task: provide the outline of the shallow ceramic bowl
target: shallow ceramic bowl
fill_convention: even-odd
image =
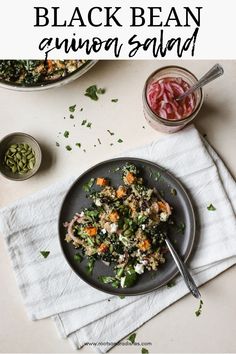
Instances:
[[[74,71],[63,77],[50,81],[46,81],[30,85],[17,84],[17,83],[5,81],[0,79],[0,88],[10,89],[10,90],[27,92],[40,91],[44,90],[58,87],[63,86],[66,84],[70,83],[80,77],[92,68],[97,62],[97,60],[87,60],[86,62]]]
[[[0,142],[0,173],[5,177],[11,180],[18,181],[22,181],[28,179],[34,175],[38,170],[41,164],[42,156],[41,148],[40,147],[37,141],[31,136],[25,133],[17,132],[16,133],[12,133],[4,137]],[[9,147],[13,144],[22,144],[20,143],[25,143],[29,145],[34,151],[35,153],[35,157],[36,161],[34,166],[33,169],[22,175],[15,173],[12,172],[5,164],[4,160],[5,154]]]

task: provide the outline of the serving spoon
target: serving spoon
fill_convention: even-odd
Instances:
[[[186,97],[199,88],[203,87],[204,86],[210,82],[214,80],[220,76],[223,75],[224,71],[222,66],[219,64],[215,64],[207,73],[192,86],[186,91],[181,95],[175,98],[176,101],[179,101]]]

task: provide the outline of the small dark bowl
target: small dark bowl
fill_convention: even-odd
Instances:
[[[34,175],[35,175],[41,165],[42,155],[41,149],[37,141],[31,136],[25,133],[17,132],[16,133],[12,133],[4,137],[0,142],[0,173],[5,177],[11,180],[18,181],[22,181],[28,179]],[[5,154],[9,147],[13,144],[23,144],[21,143],[25,143],[27,144],[34,150],[35,154],[35,164],[32,170],[31,170],[26,173],[21,175],[16,173],[13,173],[5,164],[4,160]]]

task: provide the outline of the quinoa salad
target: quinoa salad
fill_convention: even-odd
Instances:
[[[86,63],[86,60],[0,60],[0,80],[11,83],[27,86],[57,80],[66,76],[72,73]]]
[[[96,260],[100,260],[113,269],[113,276],[100,275],[99,279],[102,283],[109,284],[116,288],[120,287],[124,288],[133,286],[144,272],[155,271],[165,262],[165,255],[166,251],[165,244],[166,227],[172,212],[171,206],[163,199],[155,188],[151,188],[144,183],[139,171],[134,164],[128,163],[119,169],[122,174],[122,183],[117,186],[112,186],[110,180],[102,176],[98,178],[93,178],[84,186],[84,190],[88,193],[87,195],[91,200],[91,207],[85,208],[74,215],[71,221],[63,223],[66,228],[66,234],[65,241],[72,244],[78,251],[74,258],[78,261],[82,261],[85,257],[87,261],[87,271],[91,274],[96,263]],[[96,184],[96,190],[92,189]]]

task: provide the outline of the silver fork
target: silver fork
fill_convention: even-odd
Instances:
[[[165,241],[168,248],[176,264],[178,269],[184,280],[186,285],[192,294],[195,298],[200,299],[201,295],[189,271],[188,270],[186,265],[179,256],[168,237],[166,235],[165,237]],[[160,195],[158,190],[156,190],[156,193],[159,200],[164,201],[162,197]]]

